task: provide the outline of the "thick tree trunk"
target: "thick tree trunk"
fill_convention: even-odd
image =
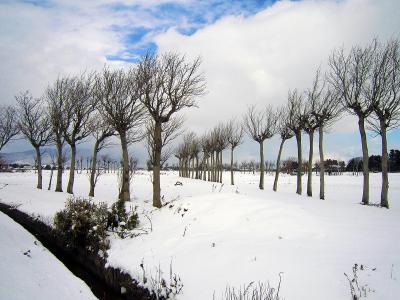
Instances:
[[[309,157],[307,166],[308,168],[307,188],[307,196],[311,197],[312,195],[312,170],[313,152],[313,146],[314,134],[314,130],[312,130],[308,133],[309,137]]]
[[[62,143],[59,139],[56,144],[57,152],[57,176],[55,192],[62,192],[62,179],[63,167],[62,148]]]
[[[90,197],[94,197],[94,193],[96,182],[95,177],[96,179],[96,174],[97,154],[99,150],[98,149],[99,145],[99,141],[96,141],[94,147],[93,152],[91,169],[90,178],[90,188],[89,195]]]
[[[130,185],[129,164],[128,144],[126,136],[126,132],[122,131],[123,132],[119,132],[121,142],[122,154],[122,161],[123,165],[122,176],[122,183],[121,190],[119,196],[119,200],[123,202],[131,200],[130,199]]]
[[[154,128],[154,149],[153,176],[153,206],[159,208],[162,206],[160,196],[160,180],[161,158],[162,145],[161,130],[161,123],[156,122]]]
[[[296,193],[300,195],[302,194],[302,146],[301,135],[301,131],[297,131],[295,135],[296,136],[298,155],[298,159],[297,178],[297,186]]]
[[[231,162],[230,166],[231,172],[231,185],[234,185],[234,175],[233,166],[234,156],[233,158],[234,154],[234,149],[232,146],[231,151]]]
[[[76,146],[74,143],[70,145],[71,149],[71,159],[70,166],[69,179],[67,187],[67,193],[72,194],[73,194],[74,177],[75,173],[76,151]]]
[[[35,147],[36,154],[37,166],[37,187],[38,189],[42,189],[42,171],[40,147]]]
[[[283,147],[285,141],[286,140],[282,139],[280,145],[277,160],[276,165],[276,169],[274,182],[273,187],[273,191],[277,191],[277,187],[280,171],[280,165],[281,155]]]
[[[261,141],[260,143],[259,141],[260,149],[260,176],[259,187],[262,191],[264,188],[264,160],[263,141]]]
[[[384,207],[389,208],[388,197],[389,180],[388,179],[388,159],[387,138],[387,129],[384,122],[381,119],[380,124],[381,129],[382,147],[382,158],[381,162],[382,172],[382,177],[381,198],[381,207]]]
[[[368,162],[369,158],[368,151],[368,147],[366,134],[365,127],[365,120],[364,116],[358,116],[359,119],[358,122],[362,145],[363,161],[363,187],[362,204],[367,205],[369,204],[369,169]]]
[[[324,135],[323,130],[323,125],[321,124],[319,128],[319,149],[320,163],[319,168],[320,166],[320,199],[323,200],[325,199],[325,179],[324,181],[325,169],[324,159],[323,142]]]

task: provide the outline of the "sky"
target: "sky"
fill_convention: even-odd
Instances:
[[[164,52],[173,51],[186,55],[188,60],[200,56],[207,83],[207,93],[198,100],[198,108],[191,108],[183,112],[186,119],[185,128],[200,134],[221,122],[234,118],[240,120],[249,105],[256,105],[261,108],[269,103],[277,107],[286,104],[288,90],[297,88],[301,91],[311,86],[316,69],[326,70],[328,57],[333,50],[342,47],[348,49],[354,45],[364,45],[376,37],[383,41],[395,37],[400,37],[400,0],[359,0],[237,1],[207,0],[203,1],[185,0],[122,0],[118,1],[36,0],[26,0],[18,1],[0,0],[0,104],[15,104],[14,95],[28,89],[37,97],[60,75],[72,75],[84,70],[100,70],[104,65],[123,67],[136,63],[146,51]],[[361,147],[355,117],[344,116],[325,134],[326,157],[346,160],[355,156],[361,156]],[[236,156],[238,160],[258,159],[258,145],[247,138],[238,149]],[[279,136],[265,142],[265,155],[267,160],[276,160],[279,143]],[[371,154],[379,154],[381,146],[379,136],[369,133],[369,145]],[[27,150],[29,146],[25,141],[10,142],[4,152]],[[396,130],[389,134],[389,148],[400,148],[400,132]],[[283,157],[295,156],[296,147],[293,139],[285,145]],[[134,145],[132,150],[141,160],[145,160],[145,151],[143,145]],[[304,151],[308,151],[308,138],[304,136]],[[91,148],[87,142],[80,147]]]

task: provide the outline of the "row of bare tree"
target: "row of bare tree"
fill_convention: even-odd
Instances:
[[[329,70],[323,75],[317,70],[312,86],[302,93],[295,89],[288,92],[287,104],[276,111],[270,104],[263,109],[258,109],[254,106],[248,108],[242,124],[232,121],[225,125],[219,125],[201,138],[196,138],[194,134],[187,135],[176,151],[176,157],[179,159],[180,176],[206,179],[207,172],[209,181],[222,182],[222,153],[229,145],[231,150],[231,184],[234,184],[233,171],[233,151],[243,140],[243,130],[259,145],[260,161],[260,171],[259,188],[264,190],[264,141],[279,133],[281,140],[277,158],[273,190],[277,191],[282,151],[285,141],[295,136],[297,144],[297,186],[296,193],[302,194],[302,172],[301,168],[303,160],[302,145],[302,134],[306,133],[309,138],[309,152],[307,166],[307,195],[312,197],[312,170],[314,154],[314,135],[318,131],[319,143],[319,161],[324,163],[324,133],[342,113],[347,112],[357,117],[361,140],[363,156],[363,188],[362,203],[369,205],[369,187],[368,148],[366,130],[366,123],[370,130],[380,135],[382,139],[382,173],[381,206],[389,209],[388,194],[388,166],[387,131],[398,127],[400,122],[400,44],[398,39],[392,39],[383,44],[375,40],[366,46],[355,46],[347,54],[343,48],[333,51],[329,59]],[[320,199],[325,199],[325,164],[320,162]]]
[[[243,140],[244,130],[240,123],[236,122],[234,119],[225,124],[220,124],[199,138],[194,133],[190,132],[185,135],[182,142],[175,151],[175,155],[178,160],[179,172],[179,176],[183,177],[207,180],[213,182],[222,182],[223,165],[222,154],[225,149],[229,148],[231,152],[231,161],[230,165],[231,175],[231,184],[234,185],[234,151],[237,146],[241,144]]]
[[[55,191],[62,193],[63,148],[67,143],[70,148],[70,169],[67,189],[67,193],[73,193],[77,145],[91,137],[94,141],[90,183],[90,196],[94,196],[94,191],[98,169],[96,165],[98,161],[97,156],[100,150],[107,146],[110,137],[116,135],[120,138],[122,153],[122,177],[119,196],[120,201],[130,201],[130,169],[128,147],[131,144],[146,138],[153,167],[153,205],[161,208],[160,189],[160,170],[165,146],[174,138],[181,127],[183,120],[175,114],[185,108],[195,106],[197,97],[205,92],[205,80],[200,70],[200,59],[188,62],[185,57],[172,53],[162,55],[146,55],[135,65],[126,70],[105,68],[100,72],[85,72],[77,76],[66,76],[60,77],[48,87],[41,98],[33,98],[28,91],[16,96],[17,108],[10,106],[1,110],[0,137],[0,149],[19,133],[23,134],[36,150],[38,170],[38,179],[37,188],[42,189],[41,147],[51,144],[55,145],[57,150],[57,177]]]

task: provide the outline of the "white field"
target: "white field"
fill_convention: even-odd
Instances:
[[[89,288],[83,281],[76,277],[59,261],[38,241],[22,227],[6,215],[0,212],[0,251],[1,255],[0,264],[0,299],[16,300],[35,299],[56,299],[60,300],[79,299],[96,299]]]
[[[190,179],[180,179],[174,171],[162,174],[162,194],[165,202],[172,201],[173,207],[166,206],[159,210],[151,206],[152,193],[151,174],[147,172],[138,172],[134,177],[131,189],[133,201],[128,205],[137,206],[140,214],[141,228],[147,229],[151,226],[145,214],[152,220],[153,231],[135,238],[120,239],[112,235],[108,263],[126,270],[135,278],[141,281],[142,273],[139,265],[143,261],[148,274],[155,274],[158,265],[165,272],[164,276],[169,279],[169,268],[172,260],[173,271],[181,277],[184,287],[177,299],[212,299],[214,293],[219,300],[227,285],[239,287],[254,281],[268,282],[276,288],[281,271],[282,275],[281,295],[287,300],[294,299],[325,300],[350,299],[349,285],[344,272],[352,276],[352,266],[356,263],[365,265],[365,270],[360,272],[359,284],[367,287],[367,299],[400,299],[400,174],[390,174],[390,209],[360,205],[362,186],[362,175],[326,176],[326,201],[318,200],[318,177],[314,175],[314,197],[299,196],[295,194],[296,177],[287,175],[281,176],[278,193],[272,191],[273,176],[265,176],[265,191],[258,190],[258,175],[236,173],[236,186],[229,186],[229,173],[224,174],[224,185]],[[36,178],[34,173],[0,173],[0,201],[7,203],[20,204],[19,209],[28,213],[41,216],[46,222],[51,222],[55,212],[63,208],[68,194],[35,189]],[[117,179],[115,174],[105,174],[100,180],[96,189],[95,201],[112,203],[117,197]],[[75,190],[77,196],[87,196],[89,187],[87,174],[77,174]],[[380,174],[371,174],[370,179],[371,202],[379,203],[380,189]],[[44,173],[44,185],[47,189],[48,173]],[[303,176],[303,190],[305,194],[306,176]],[[179,179],[184,186],[174,186]],[[64,177],[65,188],[68,173]]]

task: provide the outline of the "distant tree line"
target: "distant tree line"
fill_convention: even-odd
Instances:
[[[325,199],[325,172],[327,167],[324,155],[324,132],[342,115],[346,112],[357,117],[362,149],[362,165],[363,177],[363,186],[362,203],[369,205],[369,170],[375,171],[378,164],[382,173],[381,206],[389,209],[388,194],[388,173],[392,163],[388,160],[387,131],[399,127],[400,121],[400,43],[398,39],[393,39],[381,44],[376,39],[366,46],[354,46],[347,53],[343,48],[333,51],[329,58],[327,72],[322,75],[319,68],[310,88],[300,93],[297,89],[289,90],[286,105],[276,109],[269,105],[260,109],[255,106],[250,106],[240,122],[236,121],[219,125],[201,137],[197,137],[193,134],[186,136],[175,152],[179,162],[179,176],[222,182],[222,153],[228,146],[229,132],[227,128],[233,124],[258,144],[260,158],[258,163],[260,172],[259,188],[264,190],[264,142],[278,134],[281,140],[276,162],[273,190],[277,191],[280,171],[284,168],[288,168],[289,162],[282,166],[281,155],[285,141],[295,136],[297,147],[297,184],[296,193],[302,194],[302,173],[307,172],[307,195],[312,196],[312,180],[314,153],[314,134],[318,132],[319,161],[325,163],[320,163],[318,167],[320,174],[319,178],[320,184],[319,199]],[[382,152],[380,161],[369,157],[366,130],[367,128],[379,135],[382,142]],[[302,137],[304,133],[308,135],[309,141],[308,159],[304,167],[302,148]],[[233,146],[231,152],[231,164],[233,164]],[[328,165],[328,172],[332,172],[332,165]],[[344,170],[343,162],[337,169]],[[231,184],[234,184],[232,167]],[[397,169],[395,164],[392,169]]]

